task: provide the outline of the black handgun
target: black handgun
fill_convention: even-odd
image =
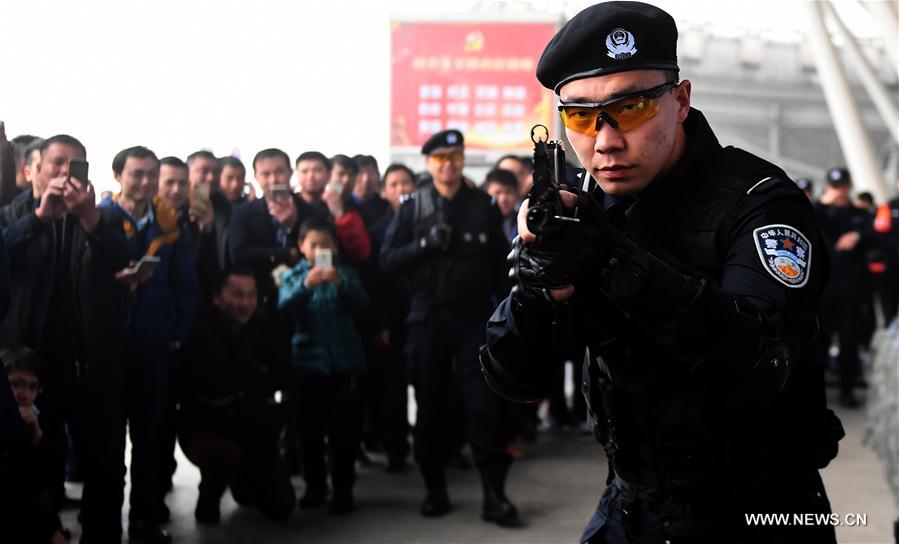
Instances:
[[[569,210],[564,207],[559,192],[566,183],[566,164],[562,142],[549,140],[548,128],[538,124],[531,129],[531,139],[534,144],[534,163],[533,184],[528,196],[527,229],[540,237],[550,236],[559,233],[568,223],[578,223],[577,209]]]

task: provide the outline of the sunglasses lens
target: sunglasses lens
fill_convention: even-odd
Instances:
[[[586,135],[593,136],[597,135],[596,122],[599,111],[593,108],[575,107],[563,107],[560,113],[564,124],[568,129]]]
[[[562,106],[560,113],[564,124],[569,130],[590,136],[594,136],[598,133],[597,126],[597,118],[601,115],[606,122],[621,132],[625,132],[638,127],[653,117],[658,113],[660,106],[658,99],[643,97],[635,97],[620,101],[603,108],[591,108],[572,106]],[[614,123],[609,122],[610,118]]]
[[[617,121],[619,125],[618,130],[624,132],[635,128],[641,125],[656,115],[659,111],[660,105],[657,99],[642,97],[637,97],[625,100],[609,106],[608,110],[608,114]]]
[[[450,153],[432,154],[428,156],[428,158],[437,162],[444,163],[448,161],[455,163],[461,163],[464,159],[464,154],[456,152]]]

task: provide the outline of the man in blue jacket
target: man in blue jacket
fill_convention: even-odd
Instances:
[[[191,246],[177,212],[157,197],[159,174],[159,160],[148,148],[137,146],[117,153],[112,165],[115,179],[121,184],[121,193],[99,205],[119,216],[127,242],[131,262],[115,276],[128,290],[125,333],[126,341],[125,388],[126,410],[133,445],[131,471],[132,482],[129,533],[133,540],[149,542],[170,542],[171,538],[159,525],[167,516],[159,484],[159,433],[161,413],[164,404],[170,353],[186,340],[195,315],[197,282]]]

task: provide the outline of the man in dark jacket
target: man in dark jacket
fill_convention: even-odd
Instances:
[[[125,330],[127,357],[125,369],[126,411],[132,444],[131,467],[131,500],[129,535],[134,539],[156,542],[168,542],[171,538],[158,526],[168,518],[160,484],[160,429],[166,393],[171,352],[186,340],[196,313],[197,282],[191,245],[178,213],[158,197],[159,160],[151,150],[138,146],[119,151],[112,163],[113,174],[122,187],[119,194],[102,202],[100,207],[119,218],[128,244],[130,264],[116,276],[129,290]]]
[[[197,186],[202,188],[196,192],[191,191],[188,166],[179,158],[170,156],[160,159],[159,178],[159,197],[171,208],[179,212],[181,222],[192,247],[197,275],[196,316],[203,319],[212,313],[212,292],[221,281],[220,276],[225,265],[230,259],[223,260],[220,254],[220,240],[226,240],[226,234],[221,228],[226,228],[228,218],[216,213],[216,204],[204,196],[212,194],[212,186],[207,182],[208,176],[203,176],[204,183]],[[173,356],[168,372],[169,376],[165,407],[162,415],[160,450],[160,488],[165,492],[172,489],[172,479],[177,467],[175,456],[176,430],[176,411],[178,384],[178,367]]]
[[[375,398],[377,407],[374,414],[375,432],[387,453],[387,471],[398,472],[404,468],[409,451],[408,390],[408,379],[403,351],[407,338],[407,326],[405,322],[410,303],[409,293],[403,277],[398,274],[384,272],[379,265],[381,251],[388,226],[399,208],[403,198],[407,198],[415,189],[415,174],[403,164],[392,164],[384,171],[381,193],[384,200],[390,204],[387,211],[368,228],[372,249],[372,264],[363,278],[366,289],[372,299],[372,311],[376,330],[370,350],[367,354],[371,387],[370,392]]]
[[[160,159],[159,196],[169,207],[179,212],[180,219],[186,230],[193,250],[197,276],[197,312],[198,316],[211,311],[213,290],[221,281],[220,275],[229,259],[225,260],[220,259],[218,244],[220,230],[216,227],[219,217],[214,211],[214,204],[203,198],[203,190],[195,197],[191,196],[187,164],[176,157],[171,156]]]
[[[854,393],[859,367],[859,347],[864,337],[865,306],[870,304],[870,279],[866,257],[874,242],[871,218],[867,212],[854,206],[850,198],[851,179],[847,170],[835,167],[828,172],[827,185],[815,206],[815,216],[824,241],[824,250],[829,253],[831,264],[831,277],[822,294],[820,304],[819,354],[822,366],[829,363],[829,351],[834,335],[837,336],[839,351],[837,362],[840,380],[840,401],[843,406],[853,409],[859,405]]]
[[[360,155],[353,156],[353,160],[358,168],[358,172],[353,190],[353,200],[357,205],[366,226],[370,226],[390,211],[390,203],[379,194],[381,186],[381,178],[377,161],[372,155]]]
[[[369,239],[362,213],[352,196],[358,170],[354,161],[345,155],[337,155],[331,159],[316,151],[307,151],[300,154],[296,160],[297,178],[300,185],[300,196],[304,201],[329,219],[334,225],[337,235],[339,247],[344,263],[355,266],[363,264],[371,254]]]
[[[195,234],[197,230],[202,230],[214,243],[220,271],[230,267],[230,256],[228,252],[228,235],[233,206],[221,188],[220,183],[221,166],[219,161],[210,151],[200,150],[189,155],[186,160],[190,190],[190,218],[193,225],[190,230]]]
[[[594,430],[610,461],[609,484],[581,541],[611,543],[702,542],[834,543],[833,526],[764,526],[750,520],[754,512],[829,515],[830,508],[818,470],[834,457],[842,428],[826,406],[822,372],[814,358],[815,307],[828,275],[828,261],[807,199],[781,169],[741,150],[721,147],[702,113],[690,107],[691,82],[679,81],[676,54],[677,29],[670,14],[640,2],[608,2],[589,7],[569,21],[547,45],[536,71],[540,82],[557,93],[570,145],[586,170],[559,195],[566,206],[553,215],[579,221],[553,221],[559,230],[528,229],[527,212],[542,199],[523,205],[511,260],[514,288],[489,320],[481,361],[489,382],[506,396],[524,401],[543,398],[561,361],[585,350],[585,383]],[[548,183],[550,174],[545,153],[535,158],[535,187]]]
[[[64,425],[68,424],[83,469],[85,485],[81,512],[82,542],[114,542],[120,540],[123,485],[124,429],[122,398],[123,317],[121,312],[124,292],[114,275],[128,265],[128,248],[118,220],[96,208],[93,189],[88,180],[68,179],[69,160],[85,160],[85,147],[72,136],[58,135],[45,140],[42,146],[37,182],[40,186],[40,199],[29,193],[21,193],[6,214],[5,240],[9,249],[12,304],[1,331],[4,345],[16,340],[36,350],[44,364],[41,380],[45,389],[41,400],[45,439],[54,441],[63,455],[58,464],[57,486],[60,497],[63,489],[65,440]]]
[[[214,312],[196,324],[180,356],[182,367],[182,389],[179,418],[179,439],[188,458],[200,468],[201,478],[195,516],[198,523],[214,524],[219,522],[221,496],[230,484],[235,500],[242,504],[254,503],[268,517],[285,520],[292,512],[297,501],[287,471],[278,454],[278,437],[286,421],[283,406],[274,402],[274,391],[286,389],[289,372],[289,346],[282,342],[272,322],[256,312],[257,298],[254,275],[251,271],[234,270],[226,274],[214,296]]]
[[[282,149],[264,149],[257,153],[253,162],[254,175],[264,193],[264,197],[236,208],[229,229],[229,248],[234,266],[252,270],[255,274],[260,307],[272,315],[276,312],[278,295],[271,272],[280,265],[292,266],[298,262],[300,255],[296,245],[299,225],[316,211],[300,197],[289,192],[289,183],[292,172],[288,155]]]

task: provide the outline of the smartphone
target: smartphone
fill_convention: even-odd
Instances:
[[[141,274],[145,273],[148,275],[152,275],[156,267],[159,263],[161,259],[157,256],[143,256],[134,268],[136,274]]]
[[[324,248],[320,248],[315,250],[315,267],[318,268],[324,269],[333,267],[333,253],[331,249]]]
[[[88,185],[88,161],[73,159],[69,161],[67,183],[71,184],[83,190]],[[76,182],[71,181],[74,178]]]
[[[275,200],[285,200],[290,198],[291,193],[289,185],[279,184],[275,184],[270,187],[270,193],[271,197]]]
[[[211,186],[206,183],[199,183],[194,186],[193,193],[193,200],[200,200],[205,202],[209,202],[210,198],[210,194]]]
[[[329,182],[326,186],[326,190],[330,190],[338,194],[338,195],[342,195],[343,190],[345,185],[338,182]]]

